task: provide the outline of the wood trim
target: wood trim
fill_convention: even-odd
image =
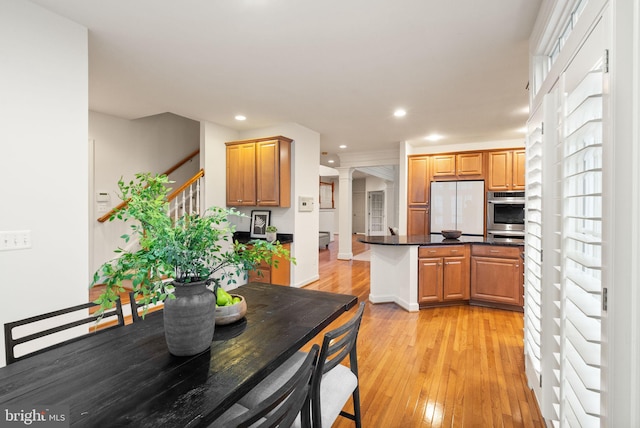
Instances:
[[[249,143],[256,143],[266,141],[270,141],[274,140],[285,141],[291,143],[295,140],[282,136],[273,136],[271,137],[255,138],[243,140],[239,140],[227,142],[225,144],[226,146],[233,145]]]
[[[165,175],[169,175],[176,170],[189,161],[194,157],[200,153],[200,149],[198,149],[193,152],[181,160],[164,172],[161,174]]]
[[[200,171],[190,179],[177,189],[172,192],[167,198],[169,202],[173,200],[188,187],[199,179],[203,177],[204,177],[204,169],[200,169]]]
[[[181,192],[200,178],[204,176],[204,169],[200,169],[200,171],[185,183],[176,190],[171,193],[168,197],[168,201],[172,201]],[[97,221],[102,223],[107,221],[114,213],[123,208],[128,204],[128,200],[124,200],[110,211],[97,219]]]
[[[123,208],[128,204],[128,200],[124,200],[126,201],[123,201],[107,213],[102,216],[98,218],[98,222],[102,223],[107,221],[113,214]]]

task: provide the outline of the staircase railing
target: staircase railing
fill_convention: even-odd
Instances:
[[[184,214],[200,214],[200,200],[201,182],[204,175],[204,169],[202,169],[185,183],[168,196],[169,206],[169,215],[173,217],[176,220]]]
[[[200,214],[200,200],[201,178],[204,177],[204,170],[202,169],[184,184],[170,194],[168,198],[170,205],[170,212],[176,219],[184,212]],[[168,175],[175,171],[194,157],[200,153],[199,149],[190,154],[161,174]],[[113,214],[127,205],[129,201],[123,201],[107,213],[97,219],[101,223],[106,222]],[[182,202],[174,204],[172,202],[180,197],[182,197]],[[183,210],[180,214],[178,206]]]

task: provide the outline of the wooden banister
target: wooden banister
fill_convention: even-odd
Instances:
[[[196,181],[204,176],[204,169],[200,169],[200,171],[185,183],[177,189],[172,192],[167,198],[168,201],[172,201],[174,199],[187,188],[192,184],[196,182]]]
[[[171,201],[179,194],[183,191],[189,186],[204,176],[204,169],[199,169],[201,170],[197,173],[185,183],[177,189],[170,194],[166,200]],[[98,218],[98,222],[106,222],[113,214],[127,205],[128,201],[124,200],[110,211],[102,216]],[[187,158],[183,159],[181,165],[187,162],[187,161],[198,153],[194,152]],[[165,171],[164,175],[169,175]],[[175,171],[176,167],[171,171]]]
[[[125,200],[109,211],[109,212],[98,218],[98,222],[104,222],[108,220],[113,214],[127,205],[128,201],[129,200]]]
[[[199,148],[178,162],[173,166],[161,174],[169,176],[167,175],[169,175],[176,170],[189,161],[194,157],[200,153],[200,152]]]

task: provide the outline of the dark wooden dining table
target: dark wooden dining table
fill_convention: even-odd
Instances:
[[[180,427],[207,426],[247,392],[343,313],[356,304],[358,297],[276,285],[249,283],[234,291],[246,298],[248,309],[244,319],[226,326],[216,326],[213,342],[209,350],[193,357],[174,357],[168,351],[164,337],[162,312],[150,313],[144,320],[83,339],[20,361],[0,369],[0,406],[33,405],[69,406],[69,426],[100,427]]]

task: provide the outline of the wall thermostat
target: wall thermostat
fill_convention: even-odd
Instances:
[[[96,195],[96,201],[99,203],[106,203],[110,202],[110,194],[107,192],[98,192]]]
[[[298,210],[301,212],[309,212],[313,211],[313,197],[304,197],[300,196],[299,199],[299,203]]]

